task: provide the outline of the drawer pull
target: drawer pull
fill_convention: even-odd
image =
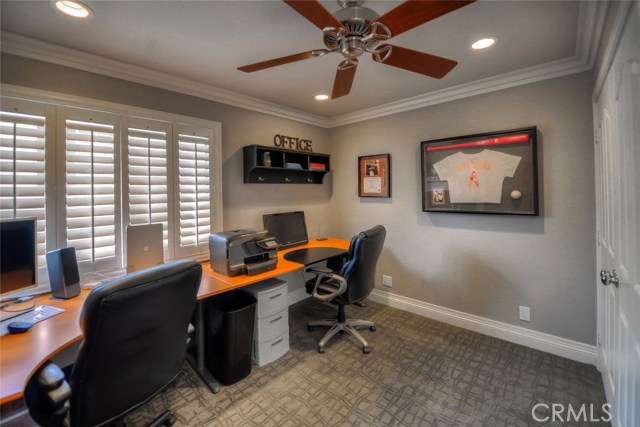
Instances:
[[[283,338],[280,339],[271,344],[271,346],[274,346],[282,342],[283,340]]]
[[[282,319],[283,317],[284,316],[280,316],[270,321],[270,323],[274,323]]]
[[[274,299],[281,296],[282,294],[283,293],[278,293],[278,294],[271,296],[270,299]]]

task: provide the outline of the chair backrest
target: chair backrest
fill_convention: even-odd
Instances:
[[[195,308],[202,272],[201,264],[192,260],[184,260],[149,268],[103,284],[95,288],[87,298],[83,307],[80,320],[84,338],[71,374],[71,401],[70,420],[71,426],[92,426],[101,425],[117,418],[149,399],[174,379],[182,369],[186,354],[187,329]]]
[[[370,294],[374,287],[376,267],[379,257],[383,248],[386,235],[386,230],[382,225],[378,225],[370,229],[360,233],[351,240],[347,261],[342,268],[340,273],[347,281],[348,287],[344,295],[349,303],[356,302],[365,298]]]

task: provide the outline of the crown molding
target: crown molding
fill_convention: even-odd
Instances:
[[[593,68],[595,59],[602,35],[607,6],[606,2],[588,1],[581,1],[579,5],[578,26],[576,39],[575,54],[571,57],[538,65],[504,74],[424,94],[398,101],[334,117],[329,122],[330,128],[354,123],[461,99],[473,96],[577,73],[587,71]]]
[[[611,69],[616,52],[621,41],[625,26],[631,13],[631,9],[634,4],[633,2],[619,2],[609,32],[610,36],[602,46],[596,46],[601,49],[601,57],[599,63],[596,67],[596,77],[594,86],[593,97],[594,102],[598,102],[606,79]],[[603,16],[608,13],[612,13],[610,3],[606,1],[606,7],[604,7]],[[640,13],[640,7],[635,3],[638,13]]]
[[[399,101],[335,117],[330,120],[330,127],[335,127],[372,119],[452,101],[509,88],[581,72],[592,69],[582,58],[576,56],[564,59],[485,79],[409,98]]]
[[[576,55],[584,59],[588,65],[592,68],[595,62],[603,32],[607,10],[609,6],[609,2],[601,1],[588,1],[579,3],[579,11],[578,26],[576,42]]]
[[[579,6],[578,26],[575,51],[573,56],[555,61],[449,88],[424,94],[362,110],[333,117],[325,117],[308,113],[245,95],[201,83],[63,47],[6,32],[1,33],[1,43],[0,48],[3,52],[125,80],[193,96],[229,105],[325,128],[331,128],[368,120],[500,90],[590,70],[593,66],[602,35],[608,2],[582,1]]]
[[[327,118],[311,114],[245,95],[198,82],[117,61],[110,59],[44,42],[11,33],[1,32],[1,48],[2,52],[15,55],[116,78],[193,96],[241,108],[322,127],[328,127]]]

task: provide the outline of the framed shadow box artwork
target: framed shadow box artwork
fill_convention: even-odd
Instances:
[[[391,167],[390,154],[380,154],[378,155],[364,156],[358,157],[358,193],[359,197],[378,197],[387,198],[391,197],[391,184],[390,180],[391,172]]]
[[[537,154],[537,127],[530,127],[515,130],[469,135],[421,142],[422,186],[422,210],[428,212],[450,212],[528,215],[538,215]]]

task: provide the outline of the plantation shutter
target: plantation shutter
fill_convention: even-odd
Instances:
[[[178,238],[179,242],[177,250],[183,255],[207,252],[209,236],[212,231],[213,216],[212,211],[213,190],[211,168],[213,163],[212,134],[211,130],[179,126],[177,134],[178,148]]]
[[[46,120],[44,115],[23,113],[14,111],[9,111],[5,102],[0,113],[0,218],[37,217],[37,241],[38,267],[44,267],[46,250],[46,196],[45,192],[46,178],[45,164],[46,134]]]
[[[140,121],[130,121],[127,127],[127,138],[125,172],[128,191],[125,192],[125,206],[128,206],[128,223],[132,225],[159,223],[163,224],[163,235],[165,259],[173,258],[169,240],[170,220],[170,185],[169,180],[170,170],[169,161],[170,157],[169,153],[170,147],[168,140],[171,135],[171,127],[163,122]]]
[[[65,191],[66,224],[65,229],[66,245],[75,247],[78,263],[86,269],[109,267],[120,267],[120,225],[117,159],[117,149],[118,131],[115,120],[110,120],[96,113],[83,111],[70,114],[64,118]]]

